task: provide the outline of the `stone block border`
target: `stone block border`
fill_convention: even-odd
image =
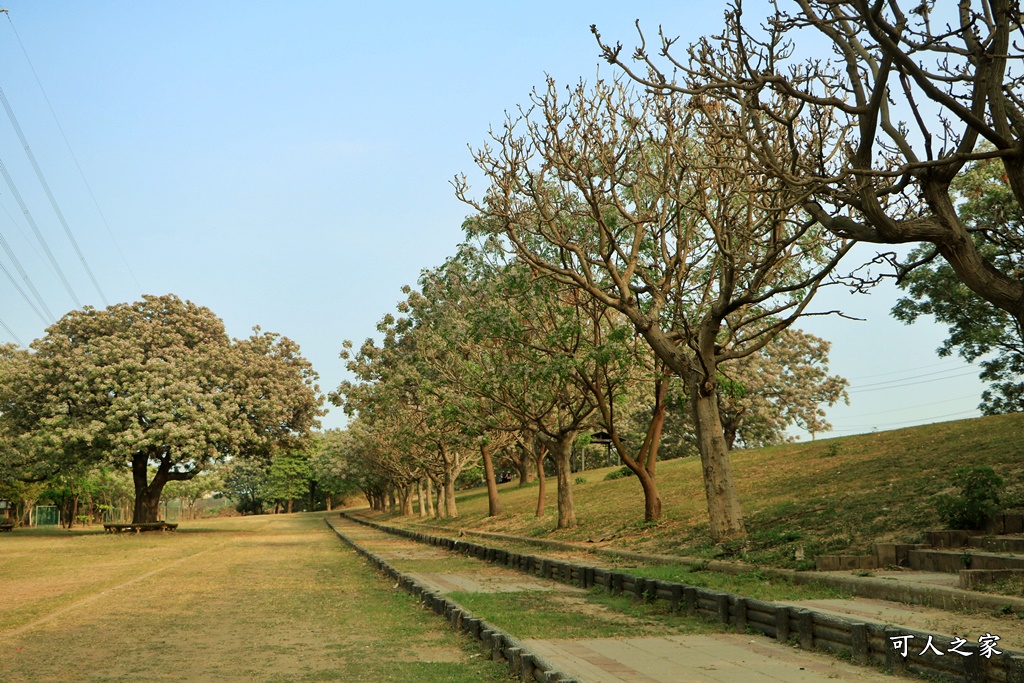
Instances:
[[[921,605],[950,610],[966,609],[993,610],[1011,609],[1015,613],[1024,614],[1024,598],[980,593],[953,587],[920,584],[876,577],[759,567],[739,562],[633,552],[614,548],[592,547],[579,543],[520,537],[497,533],[471,530],[457,530],[462,534],[484,539],[493,539],[523,543],[539,547],[599,554],[606,557],[626,559],[651,564],[669,564],[685,566],[696,566],[717,572],[733,574],[757,570],[770,577],[787,579],[799,584],[818,583],[838,588],[857,596]],[[444,527],[432,527],[438,531],[452,533],[451,529]]]
[[[464,554],[482,560],[542,577],[587,588],[598,586],[612,594],[628,594],[645,601],[667,600],[672,610],[716,620],[731,625],[739,632],[754,632],[810,650],[821,650],[851,659],[858,664],[879,666],[896,673],[970,683],[1024,683],[1024,652],[1000,649],[1001,654],[983,658],[978,644],[961,645],[960,649],[971,654],[967,656],[952,654],[953,641],[945,636],[868,621],[858,621],[817,611],[753,599],[737,595],[556,560],[380,524],[342,512],[345,518],[378,530]],[[893,639],[912,635],[913,645],[908,657],[901,656]],[[932,652],[919,656],[913,646],[922,646],[930,640],[935,648],[948,654],[940,656]]]
[[[391,578],[396,580],[399,587],[417,597],[425,607],[444,617],[454,630],[464,632],[480,642],[494,661],[506,660],[511,674],[525,681],[539,683],[580,683],[578,680],[554,668],[546,659],[534,653],[513,637],[485,620],[477,618],[469,611],[453,600],[428,588],[415,579],[399,571],[378,556],[359,545],[336,528],[325,517],[325,522],[337,536]]]

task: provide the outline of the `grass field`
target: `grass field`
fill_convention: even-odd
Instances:
[[[504,680],[504,668],[485,661],[431,614],[372,570],[324,526],[321,513],[228,519],[185,523],[176,534],[106,535],[100,531],[20,530],[0,536],[0,677],[4,683],[64,681],[408,681],[465,683]]]
[[[658,463],[658,476],[664,507],[664,520],[652,526],[643,522],[643,498],[635,476],[606,481],[604,477],[616,467],[579,473],[586,482],[573,486],[579,523],[576,529],[556,530],[554,481],[548,483],[547,514],[535,518],[536,485],[519,488],[513,483],[501,485],[502,515],[488,519],[486,494],[481,490],[465,491],[458,497],[459,519],[429,521],[453,529],[469,528],[526,536],[611,544],[620,547],[709,558],[740,559],[768,566],[811,568],[816,554],[866,553],[873,541],[919,542],[924,530],[940,526],[931,496],[949,489],[949,473],[958,466],[989,465],[1007,481],[1005,498],[1009,506],[1024,505],[1024,414],[1013,414],[916,427],[902,430],[733,452],[731,456],[749,537],[741,541],[717,545],[710,542],[699,459],[693,458]]]

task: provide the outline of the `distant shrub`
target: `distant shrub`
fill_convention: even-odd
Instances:
[[[635,474],[628,466],[624,466],[607,474],[604,479],[607,480],[614,480],[630,476],[635,476]]]
[[[989,466],[976,466],[974,467],[960,467],[953,470],[950,479],[950,484],[960,489],[959,495],[939,494],[935,499],[936,508],[941,521],[949,529],[981,529],[989,518],[999,510],[1000,495],[1004,486],[1004,481]]]
[[[575,476],[574,482],[576,485],[580,485],[588,483],[586,478],[577,476],[576,478]]]

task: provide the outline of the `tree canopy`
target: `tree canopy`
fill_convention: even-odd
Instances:
[[[919,264],[900,279],[900,287],[909,295],[899,300],[893,310],[893,316],[910,324],[923,315],[932,315],[939,322],[947,325],[949,334],[937,352],[943,357],[956,353],[969,362],[978,362],[982,370],[980,376],[990,387],[983,392],[980,408],[984,415],[1024,411],[1024,324],[1006,311],[993,305],[969,288],[946,261],[938,257],[934,248],[922,247],[911,253]],[[1024,210],[1011,191],[1002,164],[992,158],[974,162],[964,174],[955,179],[952,187],[961,217],[970,230],[978,250],[1001,271],[1024,275],[1024,255],[1013,241],[1002,238],[1008,234],[1024,234]]]
[[[1024,43],[1012,38],[1021,28],[1020,6],[1016,0],[965,0],[955,3],[848,0],[797,0],[775,3],[770,17],[751,20],[738,0],[726,10],[724,31],[679,50],[674,39],[661,33],[652,52],[642,31],[632,59],[624,56],[621,43],[606,43],[592,26],[605,59],[654,92],[688,97],[709,106],[742,111],[770,120],[786,134],[756,126],[724,132],[743,148],[758,170],[803,194],[803,208],[831,232],[845,238],[873,244],[926,244],[972,292],[1024,325],[1024,282],[1018,270],[1024,247],[1024,233],[1016,222],[976,231],[951,192],[951,184],[978,160],[992,159],[1000,167],[1011,202],[1024,206],[1024,101],[1019,97],[1024,80]],[[800,51],[799,46],[824,42],[829,59]],[[1011,249],[1017,257],[1000,261],[985,245]],[[900,270],[916,267],[918,259],[900,265],[889,255]]]
[[[135,490],[135,522],[155,521],[162,488],[170,481],[191,479],[212,464],[230,458],[268,458],[280,449],[301,449],[322,412],[315,374],[295,343],[279,335],[256,330],[248,339],[230,340],[220,319],[208,309],[170,295],[144,297],[142,301],[114,305],[102,310],[89,307],[66,314],[26,351],[7,350],[0,372],[0,425],[19,457],[20,468],[30,476],[42,476],[98,462],[131,467]]]

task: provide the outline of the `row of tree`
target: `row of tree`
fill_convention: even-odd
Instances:
[[[880,277],[847,257],[856,242],[923,245],[903,261],[892,253],[878,255],[911,295],[895,308],[904,321],[929,313],[951,326],[944,351],[983,361],[986,412],[1021,410],[1024,310],[1024,136],[1019,7],[1009,0],[965,0],[952,8],[859,0],[794,0],[792,11],[777,3],[768,21],[749,23],[738,1],[726,14],[724,31],[681,50],[663,34],[653,56],[642,32],[632,60],[594,31],[604,58],[618,69],[618,78],[564,89],[551,80],[474,155],[488,184],[481,197],[456,178],[456,194],[471,207],[466,244],[441,267],[425,272],[419,286],[379,325],[380,341],[344,351],[354,377],[331,394],[354,418],[348,430],[325,439],[321,450],[338,480],[357,484],[377,507],[396,491],[402,510],[410,512],[414,491],[439,514],[456,515],[455,486],[461,473],[481,463],[496,513],[495,458],[542,478],[548,462],[558,481],[558,526],[573,526],[572,446],[599,429],[643,487],[647,519],[660,515],[655,468],[663,441],[691,442],[700,457],[713,539],[745,534],[729,457],[731,446],[772,443],[794,422],[813,432],[826,428],[819,406],[842,399],[844,383],[825,370],[827,344],[793,327],[813,310],[815,293],[831,285],[866,292]],[[28,350],[0,346],[0,481],[75,480],[106,464],[128,468],[132,474],[134,521],[153,521],[167,483],[192,480],[221,462],[250,460],[296,473],[303,465],[288,458],[308,450],[321,405],[313,371],[290,339],[258,330],[248,339],[229,339],[220,320],[205,308],[169,296],[69,313]],[[798,60],[794,46],[824,40],[835,58]]]
[[[475,245],[467,243],[441,267],[423,272],[418,290],[407,288],[397,316],[387,315],[378,326],[382,341],[367,340],[357,351],[349,343],[344,354],[355,379],[343,383],[330,397],[355,418],[342,436],[351,471],[373,506],[382,508],[387,491],[396,490],[403,513],[411,514],[413,497],[432,507],[432,489],[440,494],[432,514],[456,516],[455,485],[465,469],[482,465],[492,514],[498,514],[497,470],[516,470],[523,484],[538,476],[538,515],[543,511],[546,461],[557,478],[558,527],[576,525],[573,491],[573,448],[598,433],[637,477],[644,494],[645,519],[655,521],[662,515],[655,468],[667,435],[671,456],[699,452],[693,406],[694,396],[620,312],[540,271],[492,238]],[[827,342],[790,327],[755,352],[719,365],[714,410],[719,417],[718,436],[725,448],[768,445],[786,439],[786,429],[794,423],[813,433],[829,429],[821,407],[845,398],[845,380],[827,374]]]
[[[793,323],[815,312],[810,303],[821,288],[838,284],[864,292],[880,280],[860,263],[845,265],[854,243],[925,244],[906,261],[881,253],[872,264],[888,263],[912,295],[896,309],[906,321],[931,312],[952,325],[949,345],[970,358],[994,347],[963,314],[940,309],[969,302],[988,319],[1009,354],[987,369],[1005,403],[986,398],[993,410],[1019,409],[1020,345],[1024,314],[1024,233],[1018,219],[1024,199],[1024,108],[1020,95],[1022,50],[1010,37],[1022,28],[1017,4],[1008,0],[965,2],[945,16],[928,1],[903,10],[897,2],[796,0],[793,11],[777,6],[767,22],[748,22],[738,1],[727,13],[724,31],[680,51],[664,34],[653,57],[642,32],[631,61],[593,29],[605,59],[620,70],[620,78],[566,88],[550,80],[474,154],[488,184],[482,196],[473,196],[464,178],[456,178],[456,194],[474,210],[464,226],[472,242],[440,269],[425,273],[420,288],[379,325],[383,343],[367,342],[349,361],[358,380],[342,384],[332,398],[358,417],[350,434],[370,473],[408,493],[424,476],[443,490],[444,512],[454,514],[454,477],[477,456],[483,462],[493,494],[492,455],[498,449],[553,461],[558,478],[559,527],[574,524],[568,453],[578,436],[600,424],[644,489],[649,520],[660,513],[653,469],[674,381],[684,398],[702,464],[712,538],[745,534],[728,453],[731,439],[745,440],[743,427],[731,427],[727,402],[758,390],[740,377],[742,363],[767,368],[800,336]],[[798,61],[794,45],[808,38],[827,41],[836,59]],[[1010,211],[993,215],[991,194],[974,192],[979,175],[994,181]],[[623,427],[640,404],[646,426],[631,442]],[[943,278],[956,284],[962,299],[951,298]]]

